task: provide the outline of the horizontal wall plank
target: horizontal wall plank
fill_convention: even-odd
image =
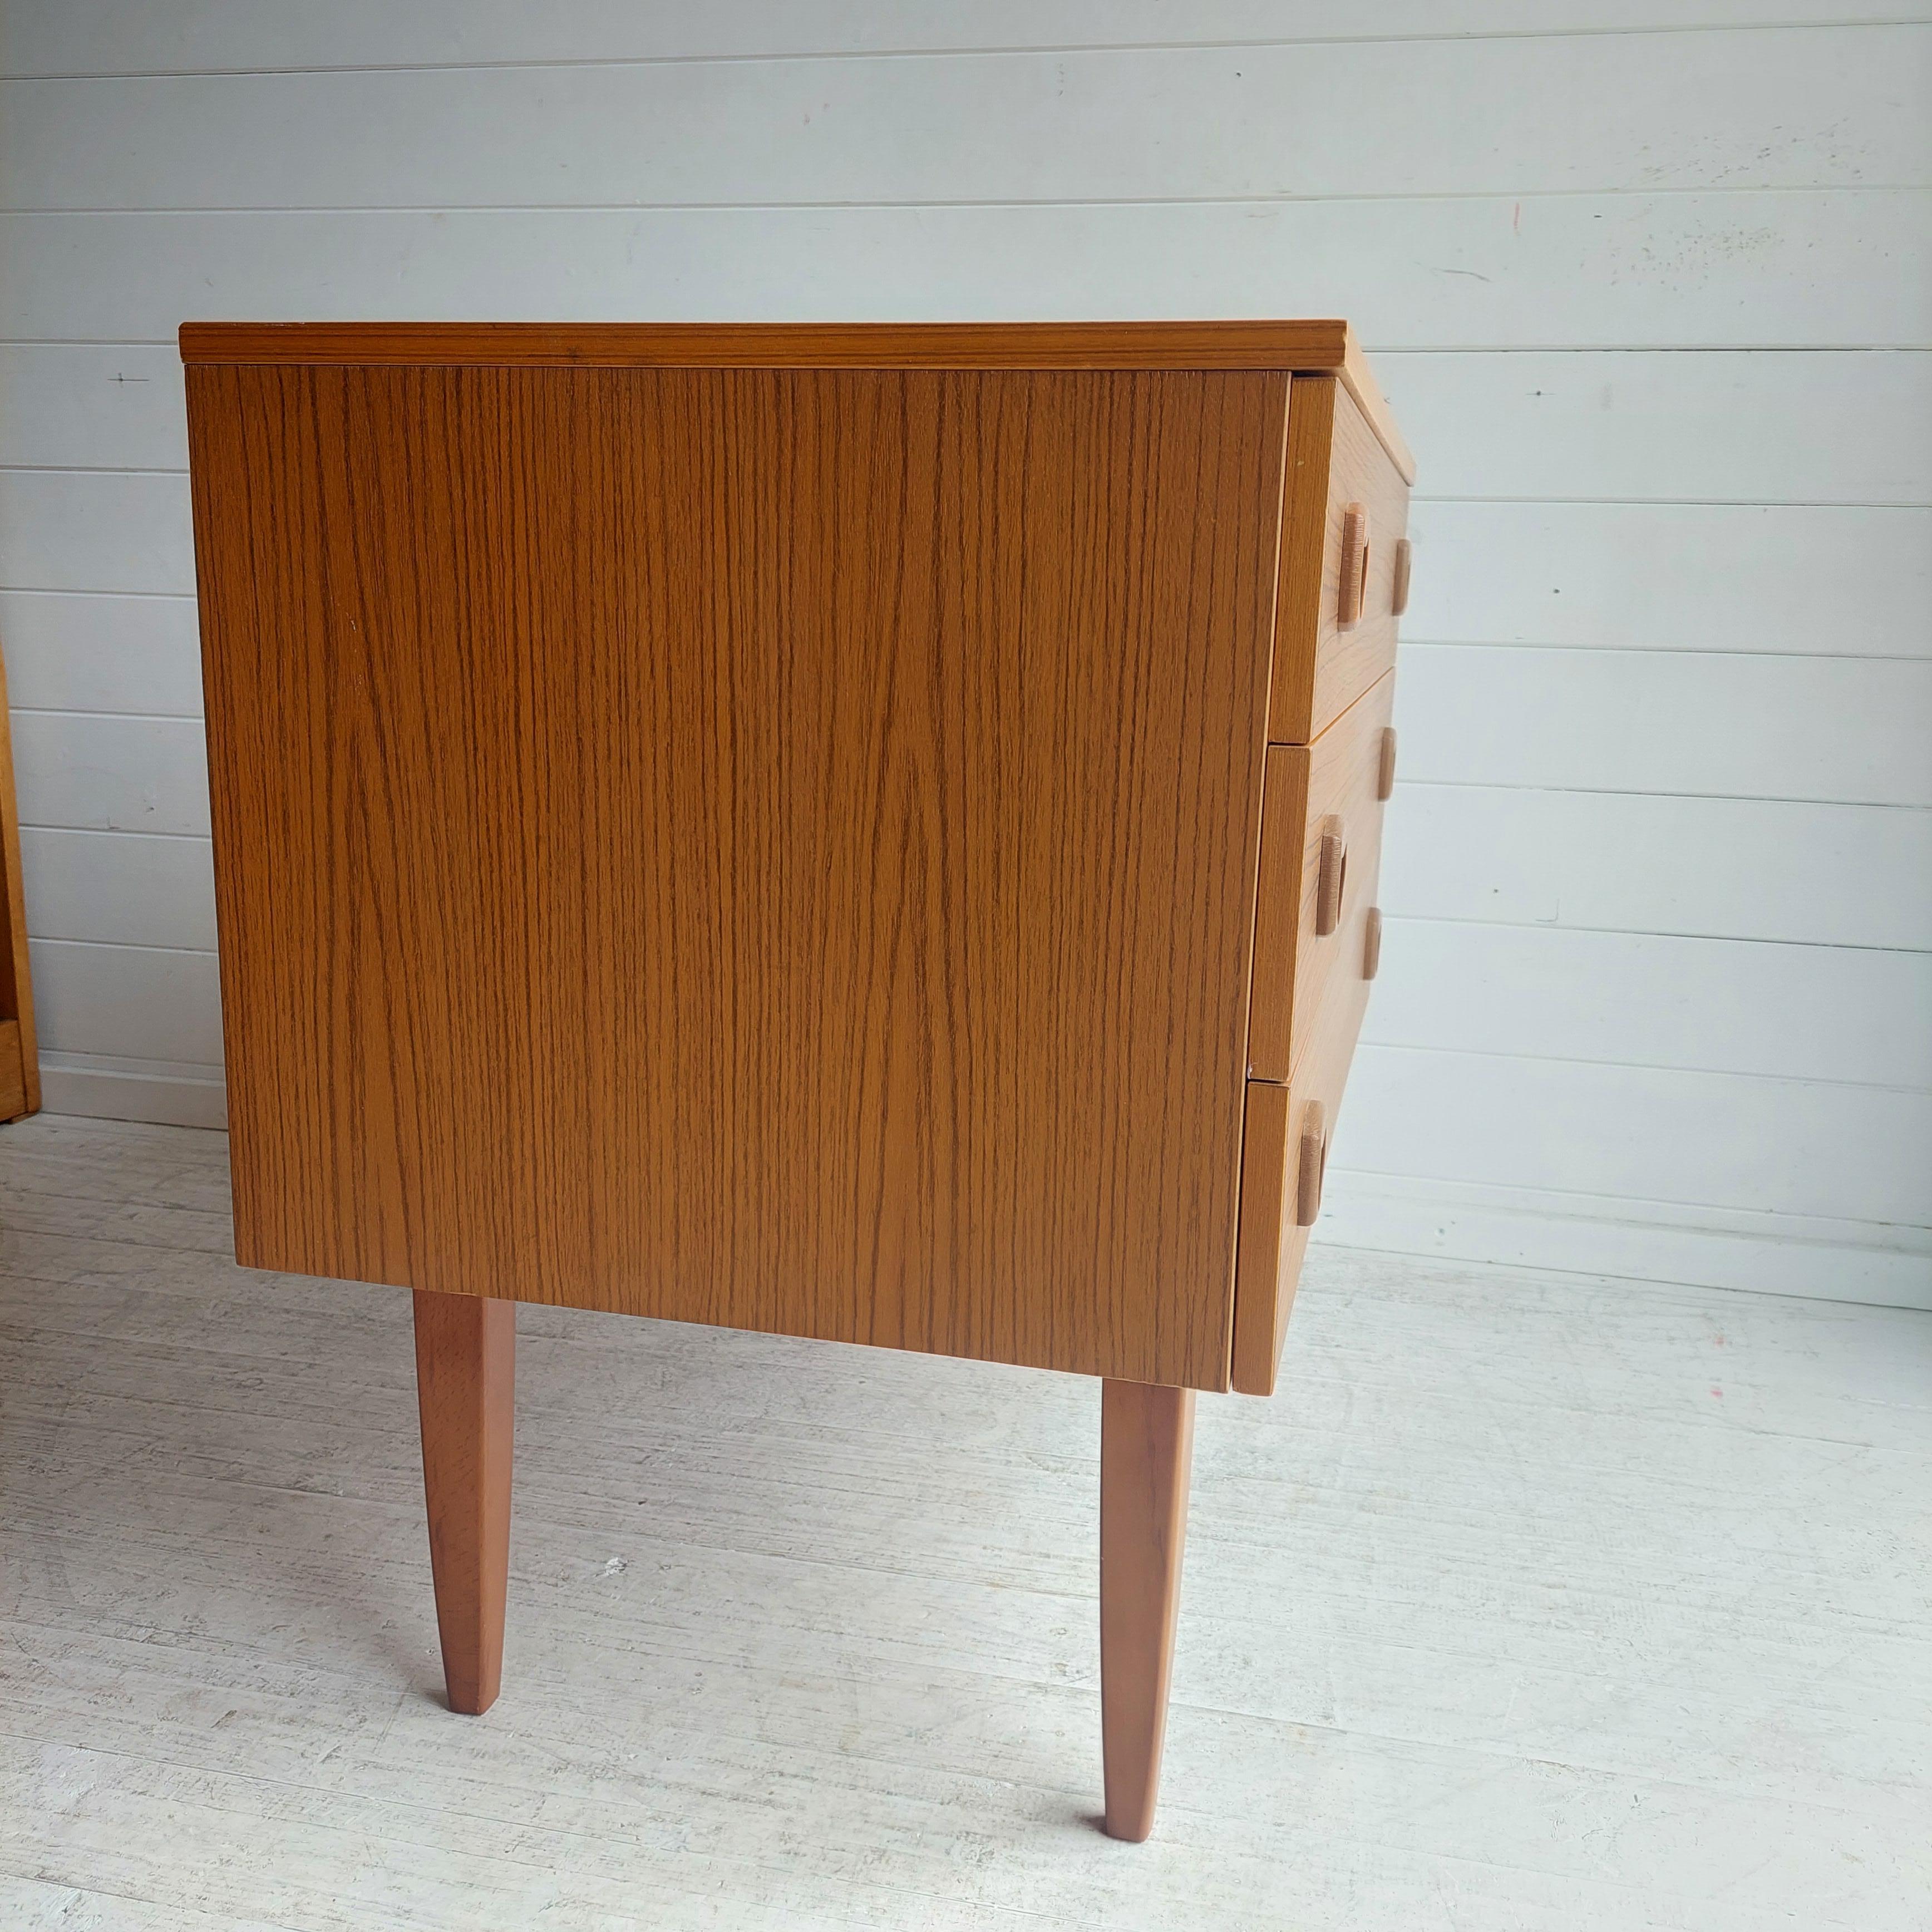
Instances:
[[[224,1070],[218,1065],[170,1064],[132,1058],[56,1052],[42,1054],[43,1107],[50,1113],[215,1129],[227,1126]]]
[[[1932,954],[1389,918],[1385,923],[1379,972],[1363,1037],[1376,1044],[1617,1063],[1670,1069],[1911,1088],[1932,1085]]]
[[[1905,351],[1712,351],[1378,352],[1375,367],[1412,447],[1423,452],[1431,497],[1932,506],[1932,441],[1922,430],[1932,418],[1932,353]],[[173,346],[17,344],[0,345],[0,465],[180,469],[188,460],[179,363]]]
[[[1070,50],[927,58],[262,74],[239,86],[223,76],[8,82],[0,106],[0,197],[8,208],[346,208],[1182,200],[1914,186],[1932,184],[1932,29],[1903,26],[1722,34],[1449,39],[1122,51]],[[1364,102],[1453,100],[1454,113],[1365,113]]]
[[[198,718],[202,698],[197,611],[191,596],[0,592],[0,650],[4,652],[10,702],[23,710],[102,711]]]
[[[23,825],[98,830],[208,836],[209,813],[203,731],[200,721],[21,711],[12,717],[20,814]]]
[[[166,342],[184,319],[896,320],[1348,315],[1372,348],[1932,346],[1932,272],[1916,242],[1932,212],[1928,191],[1864,190],[1186,206],[509,212],[216,213],[0,215],[0,338]]]
[[[1932,813],[1891,808],[1446,786],[1399,780],[1386,829],[1381,899],[1388,915],[1901,950],[1932,950],[1932,897],[1922,886],[1932,874]]]
[[[1407,645],[1403,649],[1396,716],[1403,774],[1419,781],[1921,806],[1932,806],[1932,659],[1838,658],[1506,646]]]
[[[45,939],[30,944],[38,1033],[44,1047],[60,1052],[219,1064],[222,1056],[218,972],[212,953],[94,945]]]
[[[187,460],[184,400],[179,357],[172,346],[39,344],[0,344],[0,465],[76,468],[185,468]]]
[[[21,833],[22,865],[26,893],[28,931],[36,938],[212,951],[216,944],[211,847],[207,839],[28,826]]]
[[[969,13],[908,0],[817,0],[774,8],[767,0],[554,0],[538,9],[520,0],[424,0],[399,10],[384,0],[338,0],[322,8],[297,0],[199,0],[192,8],[128,7],[123,0],[62,0],[62,4],[16,9],[9,18],[4,57],[11,74],[161,72],[370,66],[374,58],[404,64],[770,58],[993,47],[1060,49],[1091,44],[1167,46],[1178,42],[1489,35],[1914,20],[1923,10],[1904,0],[1809,0],[1798,6],[1771,0],[1301,0],[1290,10],[1275,0],[1194,0],[1183,10],[1168,0],[976,0]]]
[[[1457,497],[1927,506],[1932,500],[1932,355],[1906,351],[1736,351],[1481,353],[1386,351],[1376,356],[1375,369],[1434,497]]]
[[[1362,1174],[1329,1165],[1316,1240],[1341,1246],[1479,1262],[1932,1310],[1932,1255],[1924,1236],[1888,1226],[1768,1212],[1718,1210],[1531,1189],[1511,1189]]]
[[[1932,1223],[1932,1093],[1366,1045],[1358,1049],[1332,1154],[1337,1167],[1443,1181],[1519,1187],[1924,1227]]]
[[[183,475],[40,470],[0,470],[0,590],[44,590],[190,594],[195,587],[188,480]]]
[[[1411,516],[1415,569],[1406,634],[1418,640],[1915,657],[1932,656],[1932,632],[1924,618],[1932,602],[1932,511],[1915,508],[1429,501],[1417,504]]]

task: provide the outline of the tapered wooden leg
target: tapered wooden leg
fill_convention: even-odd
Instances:
[[[500,1688],[511,1507],[514,1400],[514,1303],[418,1290],[415,1294],[415,1330],[422,1450],[432,1570],[449,1708],[477,1715],[492,1705]]]
[[[1195,1395],[1192,1390],[1108,1380],[1103,1382],[1100,1546],[1101,1672],[1106,1832],[1114,1838],[1139,1843],[1150,1833],[1157,1800],[1191,1472]]]

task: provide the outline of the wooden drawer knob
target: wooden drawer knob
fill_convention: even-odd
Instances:
[[[1378,974],[1382,939],[1382,916],[1378,908],[1370,908],[1366,916],[1363,967],[1363,976],[1365,980],[1373,980]]]
[[[1314,1225],[1319,1211],[1324,1175],[1327,1148],[1324,1111],[1320,1101],[1310,1102],[1304,1112],[1299,1148],[1296,1200],[1296,1226],[1308,1228]]]
[[[1315,927],[1317,937],[1332,934],[1340,922],[1346,882],[1347,850],[1342,820],[1332,814],[1322,820],[1320,838]]]
[[[1412,563],[1412,544],[1406,537],[1398,540],[1395,549],[1391,602],[1391,614],[1400,617],[1406,610],[1408,598]]]
[[[1379,747],[1377,790],[1378,801],[1386,802],[1391,796],[1394,782],[1396,753],[1396,734],[1393,727],[1384,727],[1382,733]]]
[[[1337,621],[1341,629],[1352,628],[1361,618],[1365,604],[1370,548],[1369,519],[1366,508],[1359,502],[1346,505],[1343,514]]]

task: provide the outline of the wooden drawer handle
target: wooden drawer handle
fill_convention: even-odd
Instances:
[[[1391,606],[1392,614],[1399,616],[1406,611],[1409,595],[1412,565],[1412,544],[1406,537],[1398,540],[1395,549]]]
[[[1346,875],[1347,848],[1342,822],[1338,816],[1330,814],[1322,821],[1320,838],[1315,928],[1318,938],[1333,934],[1340,922]]]
[[[1396,734],[1393,727],[1384,727],[1381,735],[1376,796],[1379,802],[1386,802],[1391,796],[1394,782],[1396,753]]]
[[[1312,1101],[1305,1110],[1299,1147],[1296,1200],[1296,1226],[1306,1228],[1314,1225],[1319,1211],[1324,1175],[1327,1148],[1324,1111],[1320,1101]]]
[[[1365,980],[1373,980],[1376,976],[1378,969],[1382,939],[1382,920],[1378,908],[1370,908],[1366,915],[1363,968],[1363,976]]]
[[[1341,629],[1352,628],[1360,620],[1364,610],[1370,548],[1369,513],[1363,503],[1352,502],[1344,507],[1337,622]]]

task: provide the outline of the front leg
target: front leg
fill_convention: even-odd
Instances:
[[[414,1296],[416,1344],[423,1461],[432,1570],[448,1706],[454,1712],[478,1715],[494,1703],[500,1687],[507,1580],[514,1410],[514,1303],[460,1294],[416,1291]]]
[[[1150,1835],[1157,1800],[1186,1524],[1196,1404],[1193,1390],[1110,1380],[1103,1382],[1100,1544],[1100,1632],[1106,1831],[1115,1838],[1138,1843]]]

